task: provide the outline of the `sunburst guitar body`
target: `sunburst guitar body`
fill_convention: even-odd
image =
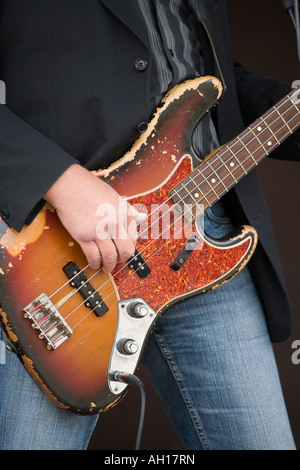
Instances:
[[[212,240],[201,229],[200,219],[208,205],[208,196],[191,177],[197,165],[191,146],[191,137],[196,124],[217,103],[222,91],[220,83],[215,77],[202,77],[178,85],[167,95],[152,117],[147,129],[124,156],[107,169],[98,171],[94,174],[108,183],[131,203],[147,214],[140,226],[135,256],[109,274],[91,269],[79,247],[62,226],[53,208],[47,204],[31,224],[18,233],[0,219],[0,294],[2,326],[10,344],[32,377],[55,405],[82,414],[98,413],[113,406],[126,392],[127,386],[112,379],[111,370],[134,374],[138,368],[147,338],[160,316],[172,305],[190,296],[198,295],[215,288],[227,281],[240,271],[250,258],[255,248],[257,238],[255,230],[249,226],[242,227],[222,240]],[[197,169],[207,168],[214,155],[210,155]]]

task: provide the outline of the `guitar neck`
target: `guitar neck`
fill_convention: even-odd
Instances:
[[[300,92],[299,88],[291,92],[251,125],[235,138],[208,158],[174,189],[172,196],[175,202],[181,202],[185,205],[199,206],[201,212],[209,208],[223,196],[300,126]]]

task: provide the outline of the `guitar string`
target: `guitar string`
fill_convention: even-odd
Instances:
[[[228,149],[232,149],[234,145],[238,144],[236,143],[238,142],[234,141],[232,146],[226,145],[227,149],[222,154],[222,150],[225,148],[221,149],[221,152],[217,152],[216,157],[220,158],[226,156],[226,153],[228,153]],[[291,98],[287,97],[276,109],[275,106],[273,111],[265,118],[270,118],[272,115],[273,114],[279,110],[282,106],[286,104],[286,102]],[[86,269],[86,268],[90,266],[88,264],[87,266],[74,275],[73,278],[68,280],[65,284],[65,285],[55,291],[51,296],[51,297],[55,295],[61,288],[68,284],[69,284],[69,282]],[[250,143],[256,139],[256,136],[254,136],[254,138],[249,142],[246,145],[241,142],[243,146],[244,146],[235,153],[236,154],[232,156],[237,156],[240,151],[244,150],[244,147],[245,147],[250,144]],[[287,125],[286,121],[279,115],[271,124],[271,125],[275,123],[278,119],[282,119],[285,123],[285,125]],[[100,270],[95,272],[86,282],[87,282],[99,272],[102,270],[100,268]],[[288,112],[289,112],[292,107],[292,106],[285,110],[283,114],[283,115]],[[244,136],[245,137],[251,133],[252,132],[253,132],[251,128],[249,132],[248,130]],[[213,189],[211,189],[207,194],[202,196],[204,197],[210,193],[211,193]],[[148,246],[144,247],[143,251],[149,247],[151,245],[146,245]],[[220,167],[216,169],[213,169],[213,172],[219,171],[218,170]],[[170,198],[163,202],[164,205],[168,200],[172,199]],[[275,131],[278,132],[285,126],[282,126],[279,130]],[[269,129],[272,135],[275,136],[275,134]],[[153,212],[147,217],[148,218],[153,215]],[[115,276],[121,271],[119,270],[118,272],[113,275]],[[295,118],[293,117],[287,122],[289,122]],[[226,191],[224,192],[227,192],[229,188],[228,189],[225,185]],[[174,223],[181,218],[181,216],[174,222]],[[228,174],[225,179],[226,179],[230,176]],[[160,207],[159,207],[155,210],[159,210]],[[124,269],[125,266],[124,266],[120,269]],[[177,204],[171,208],[176,207]],[[68,316],[69,316],[73,313],[71,312]],[[102,286],[99,288],[103,288],[103,284]],[[153,243],[154,240],[149,244]],[[149,230],[149,227],[146,229]],[[263,143],[265,144],[267,141]],[[223,165],[225,164],[223,161]],[[241,164],[240,166],[243,168]],[[249,170],[250,171],[252,168],[249,169]],[[143,232],[142,232],[143,234],[146,230]],[[188,189],[187,192],[189,193]],[[82,306],[84,303],[83,301]],[[80,289],[82,287],[81,285]],[[255,153],[257,150],[254,152]],[[108,282],[110,281],[105,281]]]
[[[172,240],[175,236],[170,239],[164,244],[154,253],[152,255],[147,261],[148,261],[155,255],[168,243]],[[86,318],[89,314],[93,312],[94,309],[93,309],[72,328],[74,328]],[[135,272],[135,270],[131,275],[126,278],[118,287],[119,287],[131,277]],[[65,318],[67,318],[75,312],[80,306],[84,304],[84,301],[82,304],[78,306],[78,307]],[[110,282],[110,279],[103,284],[103,285],[99,287],[99,289],[103,288],[104,285],[108,282]],[[101,300],[104,301],[113,293],[111,293],[105,299]],[[289,124],[291,120],[295,118],[294,117],[288,121]],[[148,248],[149,245],[147,245],[143,250],[147,248]],[[278,132],[284,127],[282,127],[276,132]],[[175,220],[172,225],[173,225],[177,222]],[[181,219],[182,217],[180,216],[177,220]],[[150,244],[154,242],[156,240],[153,240]],[[168,226],[166,230],[170,229],[169,228]],[[117,274],[116,272],[114,276]],[[241,151],[242,149],[238,150]],[[120,268],[123,269],[124,267]],[[96,292],[96,291],[97,290],[93,291]],[[265,143],[268,141],[264,142]]]
[[[163,248],[175,237],[172,237],[149,257],[144,263],[149,262],[149,260],[159,252]],[[74,325],[73,329],[74,329],[92,313],[94,309],[92,309],[81,319]],[[134,272],[133,272],[117,286],[120,288],[128,279],[136,273]],[[113,292],[110,293],[110,294],[105,297],[105,299],[103,299],[103,302],[109,298],[112,294]],[[65,318],[67,318],[79,308],[79,306],[72,312]],[[102,287],[102,286],[98,288],[98,292]],[[110,281],[106,281],[104,284],[104,286],[107,282],[111,282]],[[80,304],[83,305],[83,304],[84,303]]]
[[[147,259],[147,263],[148,262],[162,250],[168,243],[174,239],[174,237],[170,238],[160,247]],[[81,319],[72,327],[73,330],[87,318],[95,309],[96,308],[92,309]],[[135,273],[135,271],[133,271],[130,275],[119,284],[119,288],[132,277]],[[76,307],[65,319],[66,319],[76,311],[79,307],[83,305],[83,302],[82,304]],[[106,296],[102,301],[102,302],[107,301],[107,299],[114,293],[112,292]],[[110,281],[110,280],[105,282],[105,284]],[[179,230],[178,232],[175,233],[179,233]],[[102,287],[101,285],[100,290]]]
[[[222,181],[217,172],[219,169],[225,166],[228,172],[228,169],[225,162],[222,162],[222,165],[216,169],[212,168],[211,164],[215,163],[215,159],[213,162],[213,157],[217,157],[220,161],[222,156],[226,156],[228,149],[232,154],[232,155],[238,162],[238,165],[235,169],[239,167],[242,168],[243,172],[247,175],[247,171],[245,171],[241,162],[239,162],[236,157],[239,152],[245,148],[258,137],[254,136],[252,140],[246,144],[245,144],[239,139],[243,147],[236,153],[232,152],[232,148],[238,143],[234,138],[232,146],[228,144],[224,146],[225,152],[221,154],[222,149],[214,155],[206,162],[209,168],[212,172],[209,177],[213,174],[221,181],[217,184],[224,184],[226,193],[229,189],[224,183],[224,179]],[[207,201],[207,197],[212,191],[216,194],[213,187],[204,195],[195,182],[195,178],[200,175],[205,178],[201,171],[206,171],[206,168],[200,168],[198,172],[195,173],[195,177],[193,177],[193,173],[186,178],[190,178],[188,182],[193,182],[202,195]],[[50,299],[55,296],[59,291],[65,287],[89,267],[89,263],[79,271],[75,273],[73,277],[69,279],[61,286],[54,292],[49,296],[49,300]],[[290,93],[280,105],[269,114],[265,118],[270,118],[280,107],[286,104],[290,100],[292,95],[297,93],[297,91]],[[98,270],[78,288],[74,294],[79,291],[81,287],[85,284],[101,271],[101,268]],[[160,205],[146,217],[143,221],[144,222],[151,217],[152,217],[155,212],[160,210],[162,205]],[[256,121],[263,121],[263,122],[269,130],[272,135],[276,137],[269,127],[269,126],[262,117]],[[281,118],[282,118],[286,126],[287,124],[282,117],[283,116],[278,116],[271,124],[271,125]],[[252,131],[249,126],[250,131],[247,130],[243,138],[247,137]],[[149,230],[148,226],[144,232],[139,233],[139,238],[144,233]],[[284,111],[283,115],[284,114],[294,107],[292,106]],[[171,197],[162,203],[164,204],[169,201]],[[220,196],[219,198],[223,197],[224,191]],[[278,132],[285,126],[283,126],[276,132]],[[229,174],[225,178],[226,179],[230,176]],[[252,167],[247,170],[251,171]],[[253,156],[249,153],[251,158]],[[196,205],[198,204],[194,199]],[[230,175],[231,173],[230,169],[229,171]],[[157,223],[161,219],[158,219]],[[211,185],[208,183],[209,187]],[[183,183],[180,184],[184,185]],[[251,126],[254,127],[254,125]],[[231,175],[234,178],[235,177]]]
[[[88,265],[78,272],[70,279],[58,289],[49,297],[50,299],[59,292],[59,290],[66,286],[86,269],[90,266]],[[155,212],[160,210],[163,204],[165,204],[172,199],[171,198],[170,196],[162,205],[159,206],[146,217],[143,222],[144,222],[151,217],[152,217]],[[74,294],[77,292],[88,282],[96,275],[100,272],[102,268],[101,268],[95,272],[92,276],[83,283],[81,285],[75,292],[74,290]],[[139,238],[151,228],[151,224],[149,228],[148,226],[143,232],[139,233]],[[221,168],[225,165],[226,165],[223,161],[222,163],[224,164],[219,167],[215,169],[212,169],[215,175],[219,168]],[[194,182],[193,173],[189,175],[190,179],[189,182]],[[205,194],[203,194],[201,190],[200,192],[202,193],[204,199],[206,199],[206,196],[210,194],[212,192],[210,191]],[[227,149],[231,150],[233,147],[237,142],[234,142],[232,146],[227,145]],[[155,223],[158,223],[161,218],[173,209],[171,208],[168,212],[160,217]],[[228,150],[222,154],[215,154],[220,156],[220,158],[225,155],[225,154]],[[247,144],[248,146],[251,142],[255,140],[255,138],[254,138]],[[237,155],[243,148],[234,154]],[[198,176],[197,172],[196,174],[195,172],[195,178]],[[179,203],[179,202],[174,205],[175,208]],[[225,186],[227,193],[228,187]],[[119,269],[122,269],[126,267],[126,265],[121,268]],[[278,116],[274,122],[279,119]],[[249,130],[245,136],[250,133]],[[119,274],[119,270],[116,274],[115,275]],[[230,176],[228,175],[225,177],[227,178]],[[62,307],[63,303],[59,305]],[[188,190],[186,191],[191,195]],[[221,198],[223,194],[221,192]],[[271,114],[275,113],[273,111]],[[200,175],[202,173],[199,171]],[[175,191],[177,195],[179,194]],[[197,204],[195,200],[196,206]],[[146,249],[147,247],[143,248]],[[129,263],[127,264],[130,264],[130,260]],[[66,301],[69,300],[68,298]],[[202,170],[201,168],[199,169]]]
[[[224,146],[225,152],[221,154],[222,149],[214,155],[207,161],[208,167],[213,172],[208,176],[216,175],[222,185],[222,181],[216,172],[221,168],[225,166],[226,168],[226,163],[222,161],[222,165],[216,169],[212,168],[210,164],[213,157],[218,157],[220,161],[222,156],[226,155],[227,152],[232,150],[234,145],[238,143],[236,140],[230,148],[229,144]],[[59,291],[65,287],[89,267],[89,263],[86,266],[76,273],[73,277],[69,279],[61,286],[54,292],[49,296],[49,300],[59,292]],[[195,177],[193,177],[193,173],[188,176],[189,182],[193,182],[197,186],[195,182],[195,178],[200,175],[205,178],[201,171],[206,171],[206,168],[202,168],[200,167],[198,172],[199,173],[195,172]],[[170,197],[161,205],[159,206],[146,217],[143,221],[143,223],[148,219],[153,216],[153,214],[161,209],[162,205],[166,203],[172,198]],[[234,154],[232,151],[232,155],[235,159],[238,153],[245,148],[257,138],[255,137],[251,140],[246,145],[240,142],[244,147]],[[200,191],[204,199],[213,191],[213,188],[204,194]],[[102,268],[100,268],[85,282],[87,282],[100,272]],[[285,100],[278,108],[278,109],[289,101],[289,99],[287,96]],[[141,235],[149,230],[148,226],[143,232],[139,233],[139,239]],[[277,110],[273,110],[268,116],[268,118],[272,116]],[[245,174],[247,174],[244,170],[242,164],[238,161],[238,165],[242,168]],[[271,125],[281,118],[279,115],[271,124]],[[242,137],[247,137],[252,131],[250,130]],[[284,114],[292,109],[293,105],[283,113]],[[226,192],[228,191],[228,187],[225,186]],[[231,175],[227,175],[225,179],[229,177]],[[263,118],[259,118],[258,120],[263,120]],[[224,193],[221,193],[221,198]],[[78,291],[82,286],[76,290]],[[268,124],[265,125],[269,128]],[[251,171],[252,167],[248,170]],[[281,130],[284,126],[283,127],[278,130]],[[271,134],[273,134],[270,129]],[[160,220],[159,218],[157,222]],[[211,162],[214,163],[215,161]]]
[[[89,316],[92,312],[91,310],[87,315],[78,322],[73,328],[73,329],[77,326]],[[165,245],[164,245],[160,247],[159,250],[156,251],[150,258],[150,259],[162,249]],[[132,276],[130,276],[122,282],[119,287],[130,277]],[[111,295],[110,293],[108,297],[107,295],[107,298]],[[135,273],[133,272],[131,275],[132,275]],[[169,241],[166,243],[169,243],[170,239]],[[56,340],[59,341],[59,340],[60,339]],[[289,122],[292,120],[288,121]]]
[[[232,149],[233,147],[237,142],[234,142],[232,147],[228,146],[226,147],[228,148],[225,152],[221,153],[217,153],[219,157],[225,156],[226,153],[228,153],[228,149]],[[279,105],[277,109],[280,109],[281,106],[285,105],[289,98],[287,98],[284,102]],[[100,268],[100,270],[94,273],[86,282],[87,282],[99,272],[102,270]],[[90,265],[88,265],[84,268],[78,273],[74,275],[73,279],[80,273]],[[155,240],[153,240],[150,244],[143,248],[143,251],[149,247]],[[127,266],[125,265],[116,273],[113,275],[115,276],[123,269]],[[269,117],[276,112],[277,112],[275,108],[268,116]],[[280,115],[279,117],[275,119],[272,123],[273,124],[279,119],[282,117]],[[284,114],[289,111],[293,107],[291,107],[286,110],[285,110],[283,114]],[[250,129],[250,133],[248,130],[244,137],[252,132],[252,129]],[[246,144],[249,145],[252,141],[256,139],[256,135],[251,141]],[[245,149],[243,148],[242,148],[234,155],[236,155],[241,151]],[[212,191],[210,191],[204,195],[203,194],[204,197],[209,194]],[[70,279],[64,284],[66,285],[71,281]],[[60,289],[58,289],[51,297],[57,293]],[[289,122],[295,118],[293,117],[287,122]],[[285,126],[283,126],[276,132],[278,132]],[[164,204],[169,200],[172,198],[170,198],[164,202]],[[181,216],[174,222],[174,223],[181,218]],[[81,288],[82,288],[83,283],[77,291]],[[150,217],[153,213],[152,213],[146,218]],[[282,118],[286,125],[286,121]],[[226,188],[226,192],[230,188]],[[103,287],[105,284],[100,287],[100,288],[104,288]],[[272,132],[271,130],[271,134],[276,135]],[[217,169],[213,171],[217,171],[220,167]],[[225,179],[228,178],[228,174]],[[83,302],[80,306],[84,304],[84,302]],[[68,316],[72,314],[72,312],[68,315]],[[149,227],[146,229],[149,230]],[[251,167],[249,171],[252,169]],[[170,210],[174,208],[172,207]],[[67,300],[71,298],[69,297]],[[188,189],[187,192],[189,193]],[[85,301],[88,300],[87,298]],[[265,143],[268,141],[264,142]],[[159,209],[158,207],[157,210]],[[108,282],[110,281],[105,281]],[[95,289],[94,292],[96,291]],[[76,293],[75,291],[74,294]]]

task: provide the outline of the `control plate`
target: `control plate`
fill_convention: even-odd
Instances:
[[[137,366],[146,340],[157,317],[157,314],[141,297],[118,302],[118,324],[110,361],[110,371],[115,371],[133,374]],[[120,394],[127,386],[127,384],[110,380],[109,377],[109,387],[113,394]]]

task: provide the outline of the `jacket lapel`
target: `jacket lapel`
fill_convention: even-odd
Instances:
[[[136,0],[127,1],[121,0],[100,0],[103,5],[122,22],[148,47],[148,36],[147,32],[146,27],[141,19],[141,15],[138,15],[137,10],[138,6]]]
[[[220,0],[189,0],[190,4],[203,27],[203,35],[200,31],[201,40],[203,47],[203,52],[206,64],[210,72],[217,76],[221,81],[223,85],[223,93],[225,92],[226,86],[219,62],[217,46],[218,42],[218,35],[216,19],[216,3]]]
[[[205,27],[206,27],[207,32],[210,36],[213,43],[216,44],[217,40],[217,34],[215,16],[215,0],[192,0],[192,2]]]

